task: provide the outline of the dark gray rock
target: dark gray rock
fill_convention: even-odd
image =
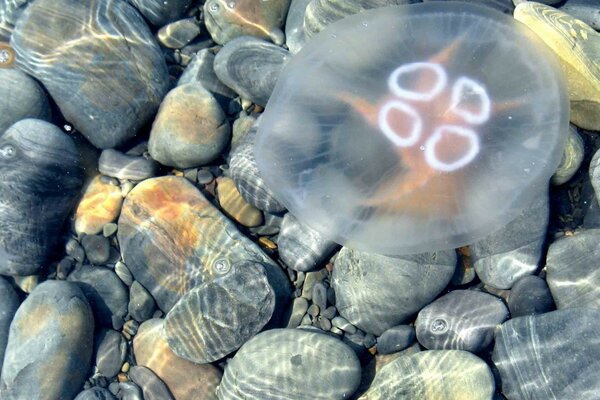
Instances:
[[[319,233],[301,222],[290,213],[287,213],[284,217],[281,226],[277,242],[280,256],[286,265],[295,270],[300,271],[308,271],[316,269],[338,246],[335,242],[330,241],[326,239]]]
[[[0,374],[2,370],[2,363],[8,340],[10,324],[20,304],[20,301],[16,291],[8,281],[1,277],[0,278]]]
[[[214,63],[214,70],[219,79],[242,97],[264,107],[274,89],[279,73],[290,57],[289,51],[266,41],[250,37],[239,37],[227,43],[216,56]]]
[[[416,338],[415,328],[408,325],[398,325],[383,332],[377,340],[377,354],[392,354],[403,350],[411,345],[415,342]]]
[[[148,368],[141,366],[132,366],[129,372],[129,376],[133,382],[137,384],[142,389],[144,400],[173,400],[173,397],[164,383]]]
[[[82,186],[82,171],[78,152],[72,139],[55,126],[47,122],[33,119],[25,119],[14,124],[0,136],[0,211],[0,274],[11,275],[32,275],[39,271],[45,264],[60,236],[60,231],[65,220],[74,205]]]
[[[44,120],[50,120],[51,116],[51,112],[47,96],[41,87],[36,81],[26,74],[15,68],[10,68],[4,69],[0,68],[0,93],[4,93],[0,98],[0,135],[13,124],[23,119],[30,118],[34,118]]]
[[[504,323],[496,333],[496,339],[492,360],[500,373],[502,392],[508,399],[525,399],[536,400],[559,399],[569,400],[584,399],[597,399],[600,392],[600,381],[597,376],[600,366],[600,341],[597,336],[600,329],[600,310],[580,308],[565,309],[543,314],[514,318]]]
[[[510,292],[508,300],[508,305],[512,318],[528,315],[541,314],[554,310],[555,306],[553,298],[549,288],[545,280],[537,276],[533,275],[524,277],[518,280],[513,286]]]
[[[575,236],[566,236],[552,243],[549,247],[546,262],[547,275],[546,279],[554,300],[558,309],[578,307],[600,308],[600,275],[598,271],[600,264],[600,229],[592,229],[576,232]]]
[[[116,399],[109,390],[99,387],[95,387],[83,391],[73,400],[116,400]]]
[[[153,160],[141,156],[129,155],[125,154],[113,149],[107,149],[101,152],[98,169],[102,174],[120,179],[127,179],[135,181],[140,181],[155,176],[158,169],[158,164]]]
[[[261,333],[245,343],[228,363],[221,383],[217,390],[217,395],[220,400],[253,399],[324,400],[349,398],[358,387],[360,379],[360,364],[353,351],[346,345],[337,339],[327,334],[297,329],[276,329]]]
[[[344,247],[336,257],[331,283],[336,295],[336,306],[340,314],[350,322],[364,331],[379,335],[387,329],[404,322],[436,297],[448,284],[454,273],[456,262],[456,255],[454,251],[443,251],[432,253],[404,256],[394,258],[352,250]]]
[[[128,311],[132,318],[139,322],[142,322],[151,318],[156,308],[156,304],[153,298],[147,290],[135,280],[130,287],[129,298]]]
[[[118,146],[135,136],[137,132],[155,112],[168,87],[168,75],[164,58],[147,25],[135,9],[128,2],[117,0],[95,0],[83,2],[76,0],[37,0],[24,11],[15,28],[11,42],[17,53],[17,63],[26,72],[41,81],[59,107],[64,117],[96,147],[107,148]]]
[[[109,329],[102,329],[96,337],[95,339],[96,349],[96,365],[100,374],[108,378],[113,378],[119,373],[127,355],[127,344],[124,336],[119,332]]]
[[[471,256],[476,273],[485,284],[500,289],[510,289],[517,280],[524,276],[533,274],[537,269],[542,253],[542,247],[545,239],[549,213],[548,202],[548,195],[545,191],[535,199],[532,205],[519,216],[497,231],[470,246]]]
[[[164,324],[164,330],[167,342],[176,355],[196,363],[207,363],[215,361],[234,351],[263,328],[272,316],[275,305],[274,294],[261,264],[249,262],[244,262],[234,265],[220,277],[196,287],[183,296],[167,314]]]
[[[36,287],[20,306],[11,325],[9,338],[4,360],[0,385],[0,397],[4,400],[42,399],[70,399],[75,397],[89,372],[93,346],[94,321],[92,311],[82,291],[73,283],[61,281],[47,281]]]
[[[81,243],[85,251],[88,260],[93,264],[103,264],[109,259],[110,253],[110,245],[109,240],[105,237],[101,235],[87,235],[82,238]]]
[[[76,283],[83,291],[91,306],[94,311],[94,315],[98,324],[107,327],[119,328],[114,326],[113,317],[122,320],[127,313],[128,297],[128,291],[126,287],[113,271],[107,268],[99,267],[84,266],[73,271],[68,277],[68,281]]]
[[[509,311],[500,298],[486,293],[472,290],[454,290],[431,303],[420,311],[415,323],[416,333],[419,343],[430,350],[463,350],[476,353],[484,349],[492,343],[494,335],[494,329],[509,317]]]
[[[171,0],[167,1],[161,0],[129,0],[152,25],[159,27],[176,20],[183,16],[192,3],[192,0]]]

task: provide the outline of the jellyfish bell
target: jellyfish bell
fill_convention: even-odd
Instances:
[[[261,118],[254,149],[257,165],[267,185],[296,217],[334,241],[359,250],[389,255],[399,255],[453,248],[472,243],[513,220],[545,187],[560,161],[568,127],[569,106],[565,81],[556,58],[527,27],[510,17],[490,9],[460,2],[435,2],[422,4],[388,7],[366,11],[330,25],[310,41],[284,68]]]

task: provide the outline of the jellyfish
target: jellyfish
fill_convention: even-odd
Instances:
[[[449,249],[467,245],[495,231],[519,215],[545,187],[560,161],[568,128],[569,106],[565,81],[556,58],[528,28],[508,16],[488,8],[459,2],[435,2],[387,7],[366,11],[332,24],[311,40],[284,68],[260,120],[254,151],[259,170],[265,181],[290,212],[329,239],[355,249],[392,256]]]

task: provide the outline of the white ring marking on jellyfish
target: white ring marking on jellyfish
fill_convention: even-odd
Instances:
[[[447,83],[447,75],[443,68],[438,64],[426,62],[416,62],[414,63],[404,64],[394,70],[390,75],[388,79],[388,87],[393,94],[399,97],[411,100],[420,101],[429,101],[438,95],[445,87]],[[398,83],[398,78],[402,75],[408,73],[419,71],[420,70],[428,70],[432,72],[436,75],[436,81],[432,88],[427,92],[424,93],[406,89],[400,87]]]
[[[469,164],[476,156],[479,152],[480,147],[479,138],[475,131],[464,127],[449,125],[443,125],[436,128],[425,144],[425,149],[424,154],[426,162],[434,169],[445,172],[450,172],[461,168]],[[454,135],[461,136],[469,140],[469,150],[460,158],[453,162],[449,163],[439,160],[436,154],[436,147],[438,143],[445,135]]]
[[[386,103],[382,106],[378,115],[378,123],[379,127],[386,137],[394,144],[399,147],[411,147],[421,138],[422,124],[421,118],[415,109],[403,102],[397,100],[393,100]],[[388,113],[393,110],[400,111],[412,118],[413,122],[412,127],[407,137],[402,136],[388,123]]]
[[[486,122],[489,118],[491,110],[491,101],[483,85],[467,77],[460,77],[455,83],[452,88],[451,101],[451,108],[453,113],[463,118],[467,123],[479,125]],[[474,112],[470,110],[459,107],[464,95],[465,98],[473,96],[474,94],[478,99],[479,110]]]

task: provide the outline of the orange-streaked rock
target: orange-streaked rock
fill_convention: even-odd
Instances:
[[[121,189],[117,186],[102,182],[100,176],[96,176],[89,184],[86,189],[83,196],[78,205],[75,214],[75,229],[78,235],[83,234],[92,235],[100,233],[105,224],[115,221],[120,212],[123,201],[121,193]]]
[[[217,192],[219,203],[225,213],[234,219],[239,223],[247,227],[255,227],[263,223],[263,213],[257,208],[246,201],[241,195],[232,179],[228,177],[221,177],[217,179]]]
[[[219,369],[211,364],[196,364],[176,356],[168,346],[163,333],[163,319],[152,319],[141,324],[133,342],[133,349],[137,364],[149,368],[166,384],[176,400],[208,400],[217,399],[215,391],[221,379],[222,373]]]

